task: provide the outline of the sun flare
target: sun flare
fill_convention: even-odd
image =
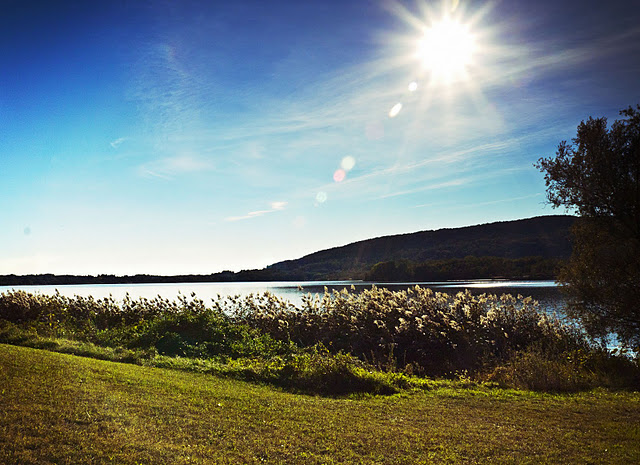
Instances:
[[[445,18],[429,27],[425,28],[423,37],[419,41],[417,49],[417,56],[424,68],[430,71],[434,77],[446,82],[450,82],[464,76],[467,67],[471,64],[476,45],[475,37],[471,33],[468,26],[449,18]]]

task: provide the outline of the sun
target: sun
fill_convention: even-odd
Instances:
[[[417,56],[426,70],[430,71],[432,78],[449,83],[465,76],[467,68],[472,64],[472,60],[476,46],[476,41],[468,26],[450,18],[443,19],[425,28],[423,37],[418,41]]]

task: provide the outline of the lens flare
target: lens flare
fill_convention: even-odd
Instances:
[[[411,92],[415,92],[417,90],[418,86],[417,82],[413,81],[415,82],[411,82],[408,86],[408,90]]]
[[[339,169],[334,172],[333,177],[334,181],[338,183],[342,182],[346,177],[346,173],[343,169]]]
[[[350,156],[347,156],[342,159],[340,167],[347,172],[351,170],[355,166],[356,162],[354,157]]]
[[[398,103],[394,105],[389,112],[389,117],[392,118],[396,117],[398,115],[402,108],[402,103]]]
[[[328,197],[326,192],[320,191],[322,192],[318,192],[316,196],[316,202],[319,204],[326,202]]]

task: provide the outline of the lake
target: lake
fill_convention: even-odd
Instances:
[[[261,294],[267,291],[289,301],[295,305],[299,305],[303,295],[323,293],[325,288],[339,290],[353,286],[359,291],[370,288],[374,285],[392,290],[402,290],[417,285],[452,294],[468,289],[474,295],[486,293],[499,295],[506,294],[529,296],[540,302],[540,307],[547,311],[562,313],[564,297],[554,281],[471,280],[473,281],[462,281],[409,283],[378,283],[358,281],[328,281],[205,283],[128,284],[110,285],[66,285],[36,286],[0,286],[0,292],[18,289],[33,293],[52,294],[57,290],[64,296],[72,297],[76,295],[86,297],[90,295],[97,299],[112,296],[120,301],[127,293],[132,298],[153,298],[157,296],[174,300],[179,294],[188,296],[192,293],[207,303],[218,296]]]

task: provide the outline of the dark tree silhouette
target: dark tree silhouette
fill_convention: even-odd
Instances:
[[[580,123],[572,143],[561,141],[555,157],[541,158],[535,166],[545,173],[548,200],[555,207],[566,207],[575,211],[582,217],[573,227],[573,255],[558,277],[569,296],[568,315],[583,323],[586,330],[593,336],[602,337],[611,332],[616,333],[621,343],[636,350],[640,348],[640,105],[620,111],[622,119],[616,121],[608,128],[606,118],[590,118]]]

